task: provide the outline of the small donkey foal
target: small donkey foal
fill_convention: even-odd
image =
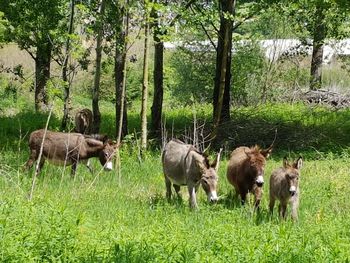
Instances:
[[[275,201],[277,198],[280,202],[279,207],[279,213],[282,218],[286,219],[286,212],[288,201],[291,205],[291,215],[292,219],[296,221],[298,217],[299,193],[299,184],[300,170],[302,166],[302,157],[300,157],[292,164],[289,163],[286,157],[283,160],[283,166],[273,171],[270,180],[270,202],[269,206],[271,215],[273,212]]]

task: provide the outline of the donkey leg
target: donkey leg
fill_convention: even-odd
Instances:
[[[164,175],[165,180],[166,192],[166,197],[169,202],[170,202],[171,198],[171,181],[166,177],[168,176]]]
[[[37,176],[38,174],[39,176],[40,171],[41,171],[43,166],[45,162],[45,158],[42,157],[40,160],[40,161],[36,169]]]
[[[36,150],[32,149],[30,155],[30,156],[27,162],[26,163],[24,168],[27,170],[29,170],[31,168],[38,157],[38,154]]]
[[[93,174],[93,170],[90,162],[90,159],[88,159],[86,163],[86,167],[87,167],[91,174]]]
[[[284,219],[286,218],[286,214],[287,204],[285,202],[281,202],[280,205],[280,216]]]
[[[190,208],[193,209],[197,209],[198,207],[196,200],[196,197],[195,186],[191,184],[188,185],[189,198]]]
[[[254,192],[255,201],[254,205],[255,203],[255,208],[259,208],[260,203],[262,198],[262,193],[263,195],[262,188],[257,186],[256,187],[255,186],[253,190]]]
[[[274,197],[270,195],[269,210],[272,217],[275,203],[275,198]]]
[[[72,165],[71,172],[71,178],[75,178],[76,169],[78,164],[78,162],[74,162]]]
[[[291,217],[293,221],[297,221],[298,219],[298,211],[299,201],[296,197],[296,199],[291,201]]]
[[[180,192],[180,186],[178,185],[173,184],[173,187],[176,193],[178,198],[181,199],[181,196],[179,190]]]
[[[247,192],[243,191],[241,191],[240,194],[241,200],[241,204],[244,205],[245,205],[247,196]]]

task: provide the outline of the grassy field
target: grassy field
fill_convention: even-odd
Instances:
[[[147,153],[144,161],[139,163],[134,142],[125,143],[121,151],[121,181],[115,172],[99,172],[98,160],[94,160],[95,174],[91,175],[83,165],[78,167],[76,180],[70,178],[70,170],[46,164],[37,182],[33,199],[29,202],[28,197],[31,186],[33,171],[23,172],[22,167],[29,155],[27,144],[29,132],[43,126],[47,115],[35,115],[30,111],[22,111],[0,118],[0,261],[5,262],[188,262],[348,262],[350,258],[350,204],[348,200],[349,178],[349,111],[332,112],[328,110],[297,105],[270,105],[258,107],[234,109],[231,126],[237,127],[231,130],[232,138],[224,145],[228,154],[234,145],[256,143],[269,145],[274,137],[273,127],[279,126],[279,133],[276,148],[267,164],[265,175],[267,182],[272,170],[282,165],[282,156],[287,155],[294,158],[301,154],[304,158],[304,165],[301,171],[301,200],[298,222],[280,221],[276,214],[271,218],[268,213],[268,182],[264,185],[264,195],[260,214],[253,213],[252,204],[242,207],[233,197],[233,190],[226,180],[227,155],[223,158],[219,171],[219,191],[220,201],[214,205],[207,204],[204,190],[199,190],[199,210],[194,212],[188,208],[188,197],[186,189],[182,188],[183,201],[175,201],[169,204],[165,199],[165,189],[160,159],[160,151],[156,149]],[[177,133],[183,132],[185,124],[190,125],[192,116],[189,109],[167,111],[167,120]],[[112,135],[113,127],[107,124],[114,120],[108,108],[112,105],[102,105],[103,115],[102,131]],[[137,129],[138,113],[131,113],[131,130]],[[50,123],[50,129],[59,129],[59,118],[54,116]],[[202,120],[208,119],[209,114],[205,107],[197,111]]]

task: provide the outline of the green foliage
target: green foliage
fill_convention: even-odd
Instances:
[[[247,23],[243,23],[236,31],[235,34],[243,35],[247,35],[251,38],[258,39],[291,38],[295,38],[296,33],[293,27],[290,22],[290,18],[282,13],[279,8],[274,8],[273,4],[272,7],[267,9],[253,20]]]
[[[302,38],[308,37],[313,34],[314,30],[315,24],[320,15],[324,15],[323,23],[326,29],[326,37],[341,38],[348,36],[347,31],[348,33],[347,27],[343,25],[348,23],[348,14],[349,8],[346,1],[328,0],[312,0],[308,1],[302,0],[295,0],[291,1],[281,1],[277,6],[280,10],[290,18],[290,24],[295,27],[295,31]]]
[[[232,62],[232,101],[236,104],[241,105],[254,104],[260,101],[260,97],[258,94],[262,93],[264,82],[264,77],[267,71],[267,67],[264,56],[261,49],[257,43],[250,43],[243,43],[235,45],[235,51],[233,55]]]
[[[5,39],[4,38],[5,33],[7,24],[7,22],[4,18],[4,13],[0,11],[0,44],[3,43]]]
[[[128,102],[130,103],[130,105],[136,101],[141,99],[141,94],[142,72],[142,60],[140,59],[133,63],[128,63],[127,72],[126,88],[127,90],[126,94]],[[153,85],[153,81],[152,83],[153,77],[152,71],[153,67],[153,59],[150,58],[150,64],[149,79],[149,83],[152,87]]]
[[[207,49],[202,51],[192,51],[185,49],[177,49],[171,56],[169,60],[169,66],[167,66],[173,70],[168,69],[169,76],[166,75],[166,78],[172,80],[167,86],[172,97],[177,99],[179,101],[186,104],[191,102],[190,98],[193,97],[194,100],[200,102],[210,102],[210,98],[212,97],[212,91],[214,83],[213,81],[215,69],[214,60],[215,62],[215,54]]]
[[[49,261],[82,262],[287,262],[345,262],[350,260],[350,206],[348,200],[348,170],[347,162],[350,155],[350,111],[346,110],[334,112],[327,109],[296,104],[267,104],[259,106],[235,108],[232,112],[232,123],[224,130],[229,133],[227,142],[222,144],[225,148],[219,171],[219,202],[214,205],[207,204],[203,189],[198,190],[199,211],[190,211],[187,204],[188,195],[185,187],[180,191],[184,199],[168,203],[165,198],[165,190],[159,149],[147,153],[143,162],[139,163],[136,138],[131,135],[121,148],[121,185],[115,172],[102,172],[98,160],[93,159],[94,174],[90,174],[84,165],[78,165],[76,180],[70,178],[70,169],[46,163],[36,185],[32,202],[27,199],[31,186],[33,171],[22,171],[22,167],[29,155],[27,143],[29,133],[45,125],[47,115],[25,111],[27,105],[16,105],[20,112],[9,116],[0,115],[0,259],[4,262],[45,262]],[[243,208],[235,198],[232,186],[227,182],[226,175],[227,158],[234,146],[259,144],[265,146],[271,144],[277,126],[278,132],[273,153],[266,166],[264,191],[261,214],[254,213],[252,200]],[[289,217],[286,222],[279,220],[276,209],[272,218],[268,212],[268,179],[273,169],[282,166],[282,156],[296,157],[302,154],[304,159],[300,183],[301,191],[298,223],[292,223]],[[195,107],[183,107],[165,111],[168,130],[174,130],[175,136],[183,134],[185,126],[191,125],[193,108],[200,120],[209,120],[211,105],[196,104]],[[113,125],[112,103],[101,101],[102,132],[113,135]],[[139,122],[139,112],[131,112],[129,118],[135,130]],[[61,126],[55,112],[48,129],[57,130]],[[89,105],[90,100],[75,96],[75,104]],[[4,106],[4,100],[0,100],[0,108]]]
[[[30,49],[35,47],[50,40],[50,41],[55,42],[57,35],[60,34],[58,30],[63,29],[62,20],[63,22],[64,14],[65,0],[45,0],[40,2],[33,0],[19,0],[14,1],[0,1],[0,8],[4,13],[5,17],[8,21],[8,25],[6,29],[6,40],[16,42],[21,48],[30,50]]]
[[[253,213],[252,203],[243,208],[233,200],[232,189],[225,177],[226,158],[222,161],[219,173],[219,187],[220,203],[208,206],[203,189],[199,189],[198,194],[200,210],[192,213],[188,207],[186,189],[181,190],[184,201],[168,203],[163,196],[165,192],[159,151],[147,156],[143,163],[138,164],[135,151],[126,147],[122,151],[122,181],[119,187],[114,173],[101,173],[96,182],[89,188],[94,178],[84,167],[79,166],[76,181],[69,178],[69,171],[49,165],[45,166],[36,188],[33,201],[29,202],[25,196],[30,189],[31,179],[27,173],[22,173],[18,166],[26,160],[29,153],[5,150],[1,150],[0,161],[1,165],[0,192],[1,199],[0,208],[1,261],[8,261],[133,262],[227,262],[233,260],[239,262],[290,262],[294,261],[303,262],[345,262],[350,259],[349,232],[349,205],[347,201],[348,170],[345,165],[347,158],[325,156],[319,160],[305,159],[300,186],[302,191],[299,213],[299,222],[294,224],[289,219],[285,222],[279,220],[276,213],[270,218],[267,210],[268,204],[268,178],[264,187],[265,192],[260,215]],[[282,158],[273,157],[267,163],[265,174],[267,179],[272,170],[282,165]],[[97,162],[93,162],[94,168],[98,171],[99,167]],[[291,158],[300,153],[291,153]]]

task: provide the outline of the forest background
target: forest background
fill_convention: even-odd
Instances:
[[[0,0],[0,173],[0,233],[2,261],[40,261],[193,262],[254,261],[258,262],[305,261],[346,261],[350,259],[349,205],[347,201],[350,118],[349,106],[350,64],[348,48],[350,2],[345,0],[241,1],[232,0],[206,1],[136,1]],[[274,168],[281,166],[283,155],[292,158],[303,155],[305,162],[302,172],[300,218],[299,223],[281,222],[277,215],[271,218],[267,213],[268,183],[264,186],[265,192],[261,214],[255,214],[251,205],[240,207],[225,177],[227,157],[234,148],[241,145],[269,147],[278,130],[272,157],[268,162],[265,174],[268,179]],[[34,172],[23,172],[22,167],[29,155],[27,143],[30,132],[44,127],[50,113],[49,130],[70,132],[74,128],[72,121],[76,110],[89,107],[94,115],[93,132],[106,134],[113,139],[124,142],[120,152],[120,165],[114,174],[101,173],[89,174],[85,167],[79,167],[77,179],[71,180],[66,169],[46,165],[34,191],[33,199],[27,200],[33,185]],[[175,136],[203,150],[209,146],[212,154],[221,146],[225,150],[219,173],[219,203],[213,207],[205,203],[204,193],[199,194],[200,210],[194,213],[188,210],[187,202],[166,203],[160,155],[163,144]]]

